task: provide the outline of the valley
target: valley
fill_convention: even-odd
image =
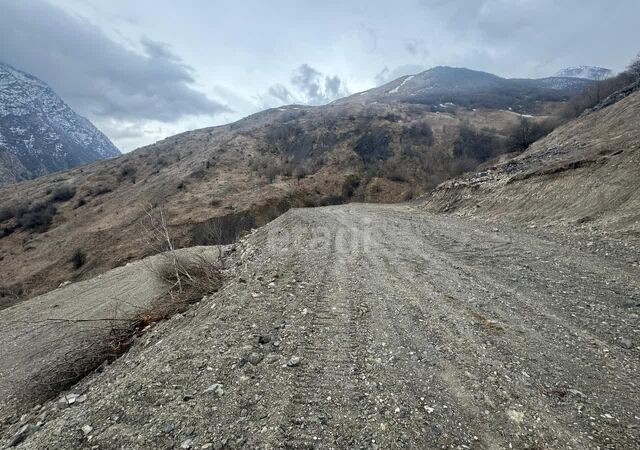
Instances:
[[[632,70],[598,81],[605,68],[580,66],[564,70],[565,75],[536,79],[503,78],[484,72],[440,66],[319,106],[291,105],[268,109],[229,124],[184,132],[129,153],[0,187],[0,446],[8,448],[178,448],[182,449],[279,448],[634,449],[640,441],[640,136],[640,74]]]

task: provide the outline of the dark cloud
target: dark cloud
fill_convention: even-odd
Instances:
[[[325,79],[325,95],[330,98],[334,99],[339,97],[342,92],[342,80],[337,76],[332,77],[328,76]]]
[[[145,37],[140,40],[139,49],[129,48],[108,37],[100,28],[85,19],[74,16],[42,0],[0,1],[2,12],[0,16],[0,59],[37,76],[49,84],[75,109],[93,119],[107,118],[122,121],[141,121],[150,120],[170,122],[185,116],[213,115],[229,111],[226,106],[209,98],[194,87],[194,70],[182,62],[181,58],[173,53],[168,45]]]
[[[325,75],[316,69],[305,63],[298,67],[293,73],[290,79],[291,87],[289,88],[281,84],[277,84],[269,87],[267,96],[264,100],[265,106],[273,106],[274,102],[279,105],[296,103],[314,105],[320,105],[325,104],[349,94],[349,91],[342,79],[338,75],[331,76]]]
[[[346,86],[338,76],[326,76],[319,71],[306,64],[302,64],[295,72],[291,78],[291,84],[297,88],[302,95],[303,102],[308,104],[315,105],[326,104],[349,93]]]

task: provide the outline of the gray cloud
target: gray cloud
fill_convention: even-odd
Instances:
[[[270,106],[296,103],[314,105],[319,105],[328,103],[338,98],[348,95],[349,91],[344,82],[338,75],[330,76],[326,75],[306,63],[299,66],[293,73],[290,79],[291,88],[287,87],[282,84],[276,84],[269,87],[266,99],[263,99],[266,106]]]
[[[169,122],[191,115],[213,115],[229,111],[228,107],[208,97],[194,87],[194,70],[173,53],[167,44],[143,37],[139,43],[140,49],[130,48],[111,39],[98,27],[85,19],[67,13],[61,9],[41,0],[1,1],[2,13],[0,17],[0,59],[37,76],[52,86],[73,108],[95,120],[102,117],[118,121],[151,121]]]
[[[291,79],[291,83],[303,93],[303,102],[313,105],[325,104],[350,93],[344,82],[337,75],[331,76],[326,75],[304,63],[296,71]]]
[[[291,92],[288,88],[281,84],[276,84],[278,85],[271,86],[268,91],[268,94],[276,99],[283,104],[288,104],[295,103],[295,98]]]

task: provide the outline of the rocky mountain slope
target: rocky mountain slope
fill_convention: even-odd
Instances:
[[[484,170],[445,182],[426,197],[425,208],[434,211],[443,211],[492,219],[545,224],[571,224],[640,236],[640,198],[637,194],[640,190],[640,131],[637,124],[640,113],[640,91],[632,92],[615,103],[588,114],[559,128],[518,156]]]
[[[553,77],[562,77],[577,78],[591,80],[602,80],[610,77],[614,74],[610,69],[594,66],[583,66],[568,67],[557,72]]]
[[[570,95],[583,89],[592,83],[588,80],[572,77],[552,77],[540,79],[505,79],[492,74],[463,68],[436,67],[418,74],[402,77],[379,87],[338,100],[335,104],[352,103],[368,104],[375,102],[402,102],[431,105],[435,109],[441,109],[456,105],[477,108],[483,107],[509,109],[520,112],[534,112],[539,110],[541,103],[549,101],[559,101],[568,99]]]
[[[97,160],[119,156],[120,152],[109,140],[86,119],[76,113],[58,97],[52,89],[39,79],[0,62],[0,185],[29,179],[49,173],[67,169]]]

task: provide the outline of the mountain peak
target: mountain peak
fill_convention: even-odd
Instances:
[[[602,80],[611,77],[614,73],[609,69],[596,66],[590,66],[580,65],[582,66],[577,66],[565,68],[557,72],[554,76],[555,77],[576,78],[592,80]]]
[[[0,184],[15,182],[102,159],[119,156],[120,152],[107,137],[85,118],[73,111],[44,81],[0,61]]]

